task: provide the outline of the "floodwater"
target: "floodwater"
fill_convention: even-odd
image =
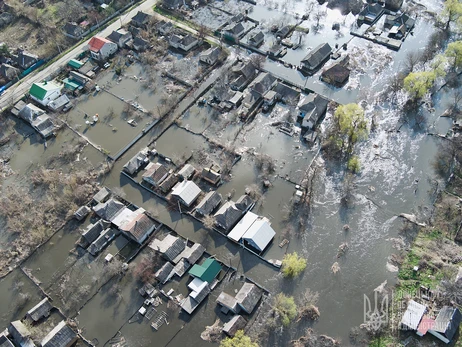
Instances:
[[[437,150],[438,140],[426,134],[427,130],[444,134],[449,130],[450,122],[445,118],[440,118],[451,99],[452,91],[442,89],[434,100],[434,111],[428,112],[426,125],[422,129],[406,124],[396,131],[402,124],[401,115],[387,103],[378,101],[378,92],[382,91],[389,77],[398,72],[407,53],[422,48],[431,32],[431,22],[421,18],[418,22],[413,36],[409,36],[398,53],[356,37],[348,45],[348,51],[359,64],[347,86],[342,89],[333,89],[318,81],[319,74],[306,79],[297,71],[271,62],[265,64],[268,70],[297,84],[303,85],[340,103],[363,102],[369,121],[374,113],[379,127],[358,149],[362,169],[355,182],[353,206],[347,208],[339,204],[344,174],[336,168],[321,171],[307,230],[298,230],[285,248],[279,248],[280,232],[275,239],[273,246],[265,254],[266,258],[281,258],[284,252],[297,252],[307,259],[307,269],[298,280],[286,280],[273,268],[220,235],[202,228],[201,224],[175,211],[169,211],[164,203],[119,173],[123,165],[152,139],[150,135],[145,137],[116,162],[112,172],[102,183],[110,187],[122,187],[126,199],[148,210],[154,210],[161,221],[189,240],[202,243],[209,253],[230,264],[274,293],[283,292],[299,298],[307,288],[320,293],[318,306],[322,315],[313,327],[316,332],[339,338],[347,345],[350,329],[363,323],[364,295],[371,297],[375,288],[385,281],[392,285],[396,282],[396,274],[387,268],[388,257],[394,252],[390,239],[398,237],[401,222],[397,216],[401,213],[414,213],[421,218],[428,215],[433,200],[431,180],[435,178],[431,163]],[[106,295],[113,283],[105,284],[101,290],[85,297],[89,301],[80,312],[78,318],[88,338],[97,340],[102,345],[120,330],[132,346],[149,346],[155,341],[160,344],[198,346],[205,345],[198,335],[215,320],[211,312],[216,310],[215,299],[221,288],[215,289],[207,301],[192,318],[173,315],[170,324],[154,332],[147,322],[129,324],[128,320],[141,304],[133,283],[128,277],[120,283],[122,298],[120,302]],[[294,185],[283,179],[307,168],[314,155],[314,151],[270,126],[268,116],[260,113],[236,141],[236,147],[254,147],[257,151],[277,156],[279,177],[271,177],[273,185],[264,195],[265,199],[256,213],[267,216],[278,233],[284,226],[282,211],[293,195]],[[76,234],[62,230],[51,241],[60,246],[57,252],[51,245],[46,245],[26,264],[44,284],[51,283],[55,272],[64,273],[64,268],[53,269],[55,262],[65,265]],[[156,148],[165,155],[174,156],[204,148],[204,139],[173,125],[156,142]],[[232,170],[232,180],[217,189],[223,196],[234,191],[238,198],[247,186],[260,180],[251,157],[244,155]],[[87,136],[107,142],[107,149],[117,151],[134,136],[138,129],[125,138],[130,129],[125,127],[114,136],[108,125],[99,124],[87,130]],[[195,133],[211,127],[208,119],[197,121],[196,117],[207,117],[207,110],[194,107],[181,119],[183,127],[189,125]],[[95,113],[101,107],[103,116],[108,104],[121,105],[122,101],[105,92],[77,106]],[[0,282],[0,298],[8,298],[17,276],[25,276],[16,270]],[[286,346],[289,340],[300,336],[304,322],[289,329],[277,344]],[[345,241],[350,247],[345,256],[337,258],[338,248]],[[4,327],[12,318],[21,316],[9,310],[2,322]],[[37,289],[24,278],[26,292],[34,293]],[[11,164],[20,169],[27,160],[18,158]],[[340,272],[334,275],[330,269],[334,262],[339,262]],[[30,153],[39,153],[43,147],[30,144]],[[220,132],[216,132],[216,140],[227,141]],[[325,163],[321,156],[316,162],[321,166]],[[92,283],[92,278],[87,276],[84,284]],[[327,19],[324,30],[331,32]],[[91,259],[87,259],[82,265],[91,265]],[[347,232],[343,227],[346,223],[351,227]],[[323,129],[329,124],[328,114]],[[71,117],[78,117],[78,108]],[[258,6],[253,14],[261,13]],[[155,127],[152,132],[161,133]],[[205,131],[209,137],[214,133]]]

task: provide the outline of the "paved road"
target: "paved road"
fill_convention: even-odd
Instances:
[[[42,70],[31,74],[9,88],[0,98],[0,111],[18,101],[24,94],[28,92],[33,83],[44,80],[47,77],[53,72],[66,64],[71,59],[77,56],[86,49],[89,39],[79,45],[59,59]],[[152,8],[157,1],[158,0],[146,0],[138,6],[127,13],[125,13],[117,20],[100,32],[95,32],[95,35],[99,35],[105,37],[109,35],[113,30],[117,30],[122,24],[125,24],[130,21],[133,16],[135,16],[138,11],[152,12]]]

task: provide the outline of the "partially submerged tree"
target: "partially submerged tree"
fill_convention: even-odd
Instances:
[[[282,272],[285,278],[286,277],[296,277],[302,273],[305,269],[307,265],[306,261],[307,260],[297,255],[297,252],[292,252],[294,253],[289,253],[284,256],[282,262]]]
[[[252,341],[249,337],[245,335],[243,330],[238,330],[235,335],[234,337],[230,338],[229,337],[225,339],[221,342],[220,347],[258,347],[258,343]]]
[[[266,56],[259,54],[251,54],[250,56],[250,60],[253,65],[256,69],[261,70],[263,67],[266,60]]]
[[[296,318],[297,314],[297,307],[293,297],[287,296],[282,293],[279,293],[274,300],[273,308],[276,314],[278,315],[283,326],[287,326]]]
[[[334,114],[334,132],[332,135],[336,144],[343,153],[351,154],[354,148],[354,146],[357,142],[366,138],[368,134],[367,123],[364,116],[364,110],[357,104],[352,103],[338,106]]]
[[[409,93],[411,100],[416,100],[420,99],[426,95],[430,90],[433,85],[436,78],[436,74],[432,71],[422,71],[420,72],[413,72],[408,75],[404,80],[404,89]]]
[[[451,23],[455,23],[457,26],[461,26],[462,12],[462,2],[459,0],[446,0],[444,3],[444,8],[440,16],[440,20],[444,25],[444,30],[449,31]]]
[[[447,48],[445,51],[445,55],[450,61],[453,68],[456,69],[462,67],[462,41],[457,41],[449,43]]]

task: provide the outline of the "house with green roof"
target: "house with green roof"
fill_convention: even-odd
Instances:
[[[61,89],[62,87],[54,82],[44,81],[45,82],[34,83],[31,87],[29,93],[31,98],[39,103],[44,106],[46,106],[52,101],[58,98],[61,94]]]
[[[221,266],[214,258],[209,258],[204,261],[202,265],[195,264],[189,271],[190,275],[203,281],[210,283],[215,279],[221,270]]]

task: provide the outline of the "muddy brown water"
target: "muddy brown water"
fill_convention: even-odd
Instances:
[[[396,216],[402,212],[428,215],[432,201],[432,187],[430,180],[435,177],[431,164],[437,149],[438,140],[413,127],[404,125],[399,133],[388,131],[400,127],[399,115],[386,104],[376,102],[377,92],[382,90],[388,76],[398,71],[406,54],[423,46],[431,30],[431,24],[419,19],[413,36],[408,37],[399,53],[356,38],[348,46],[371,50],[370,59],[364,62],[365,72],[360,76],[356,87],[351,90],[329,88],[317,80],[317,74],[307,80],[306,86],[339,102],[367,101],[368,117],[374,109],[378,114],[379,130],[358,147],[363,169],[357,179],[353,207],[346,209],[341,207],[340,202],[343,173],[336,171],[322,171],[308,228],[292,238],[287,251],[295,251],[307,258],[308,266],[302,276],[292,281],[283,279],[277,271],[222,236],[204,229],[200,224],[175,212],[168,211],[164,203],[119,174],[123,164],[153,139],[150,135],[143,138],[116,163],[112,172],[102,183],[110,187],[122,187],[128,200],[147,209],[156,209],[159,219],[190,240],[203,243],[208,252],[229,263],[274,293],[283,292],[299,298],[307,287],[320,293],[319,306],[321,317],[314,325],[315,331],[338,338],[347,346],[350,329],[364,322],[363,295],[372,297],[373,289],[386,280],[392,286],[396,280],[396,273],[387,270],[388,257],[394,252],[389,238],[398,237],[401,222]],[[199,336],[205,326],[214,323],[215,299],[221,288],[216,289],[195,315],[190,318],[173,315],[170,323],[156,332],[145,322],[128,324],[127,321],[140,305],[140,298],[136,293],[133,282],[128,278],[121,282],[121,299],[109,299],[106,293],[111,283],[102,288],[84,307],[77,318],[90,339],[96,338],[101,346],[120,329],[130,346],[149,346],[155,341],[160,345],[181,346],[204,346]],[[77,234],[63,231],[25,264],[36,271],[34,275],[45,284],[51,283],[61,266],[65,265]],[[2,327],[10,320],[20,317],[40,296],[37,290],[18,269],[0,281],[0,297],[8,308],[2,316]],[[238,142],[239,146],[260,147],[262,151],[280,157],[294,157],[295,142],[266,127],[257,126],[247,134],[245,143]],[[293,194],[294,186],[282,178],[275,178],[258,213],[268,217],[275,229],[283,229],[282,210]],[[171,127],[157,142],[158,150],[168,152],[171,156],[202,147],[203,139],[183,135],[185,130]],[[259,180],[251,158],[245,157],[233,169],[231,181],[218,189],[224,196],[235,189],[237,198],[248,185]],[[58,136],[57,142],[44,151],[43,145],[25,142],[12,160],[12,166],[25,174],[33,158],[44,158],[46,153],[57,152],[65,136]],[[86,132],[105,148],[117,149],[134,136],[126,126],[114,136],[101,123]],[[445,134],[449,129],[450,121],[439,117],[450,100],[452,91],[443,89],[435,100],[435,111],[427,115],[429,128]],[[120,105],[116,98],[103,94],[77,107],[104,114],[107,103]],[[22,290],[31,293],[31,301],[16,313],[11,289],[18,280],[24,283]],[[303,153],[299,159],[285,163],[282,173],[295,172],[308,165],[313,154],[302,144]],[[267,63],[268,70],[303,85],[306,81],[298,72],[273,63]],[[305,325],[295,325],[279,338],[277,345],[286,345],[290,339],[299,337]],[[274,244],[264,256],[281,258],[285,249],[279,249],[276,238]],[[338,246],[345,241],[350,245],[346,256],[337,259]],[[379,70],[382,54],[391,55],[393,63]],[[200,124],[184,116],[182,126],[191,121],[191,126],[200,130]],[[89,149],[88,160],[101,160],[101,156]],[[332,274],[331,265],[337,261],[341,270],[337,275]],[[119,83],[115,89],[129,88],[130,84]],[[263,125],[264,118],[257,117],[256,124]],[[77,108],[70,118],[79,117]],[[349,224],[350,230],[344,231],[343,224]]]

